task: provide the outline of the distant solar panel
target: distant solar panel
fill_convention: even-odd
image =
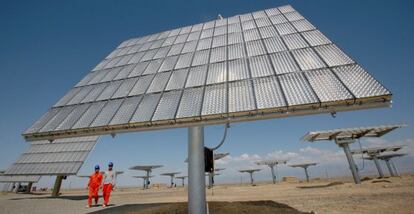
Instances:
[[[346,128],[329,130],[317,131],[308,132],[305,136],[302,137],[302,140],[311,142],[318,141],[322,141],[340,139],[344,139],[349,138],[356,139],[364,137],[380,137],[398,128],[405,127],[405,124],[398,124],[396,125],[386,125],[376,126],[362,127]]]
[[[399,145],[395,146],[387,146],[371,148],[365,148],[354,150],[351,151],[352,154],[365,154],[377,156],[378,154],[386,152],[395,152],[401,149],[402,149],[403,146],[402,145]]]
[[[18,160],[5,171],[4,175],[76,175],[88,155],[95,145],[98,139],[95,135],[91,137],[83,137],[62,139],[53,141],[52,143],[48,141],[36,141],[32,142],[28,150],[24,153],[21,156]]]
[[[127,40],[123,42],[68,92],[47,112],[28,129],[23,134],[27,140],[60,138],[64,137],[193,126],[199,124],[213,124],[226,123],[230,120],[234,121],[255,120],[289,116],[389,106],[391,98],[391,93],[350,57],[334,44],[313,25],[289,5],[212,21]]]

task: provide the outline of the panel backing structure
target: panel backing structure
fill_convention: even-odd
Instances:
[[[407,126],[403,124],[398,124],[396,125],[384,125],[378,126],[362,127],[346,128],[329,130],[319,131],[313,131],[309,132],[302,137],[302,141],[314,142],[319,141],[335,141],[336,144],[343,149],[349,164],[350,169],[355,183],[360,185],[361,181],[358,171],[358,168],[355,163],[349,145],[355,142],[355,140],[365,137],[380,137],[398,128]],[[364,150],[366,154],[369,150]]]
[[[131,170],[138,170],[145,171],[146,173],[145,178],[143,178],[144,182],[143,188],[146,189],[150,188],[149,187],[150,180],[148,180],[152,177],[151,174],[152,170],[157,168],[164,167],[161,165],[139,165],[128,168]]]
[[[309,182],[309,174],[307,168],[310,166],[314,166],[318,164],[316,163],[302,163],[300,164],[293,164],[288,166],[293,167],[299,167],[304,169],[306,178],[306,181]]]
[[[261,171],[261,169],[242,169],[244,170],[239,170],[240,173],[249,173],[250,175],[250,183],[251,185],[255,185],[254,183],[253,174],[256,172]]]
[[[129,39],[123,42],[84,77],[38,120],[22,134],[28,141],[91,135],[110,134],[124,132],[214,124],[311,114],[324,113],[389,106],[392,94],[353,59],[343,51],[298,12],[289,5],[183,27],[141,37]]]
[[[395,176],[399,176],[397,169],[392,159],[404,156],[407,154],[397,153],[388,153],[387,154],[383,154],[377,155],[376,157],[370,156],[366,157],[362,157],[367,160],[374,160],[375,162],[375,158],[385,161],[386,164],[390,174],[393,178]]]
[[[355,155],[356,154],[367,154],[370,159],[373,160],[378,171],[379,175],[379,177],[383,178],[385,176],[384,175],[383,171],[379,162],[380,158],[379,157],[381,153],[388,152],[395,152],[400,150],[403,146],[398,145],[396,146],[381,147],[367,148],[362,148],[357,150],[353,150],[352,149],[351,154]],[[390,169],[390,173],[393,177],[394,175],[394,174]],[[387,167],[389,163],[387,162]]]
[[[265,160],[256,162],[257,165],[267,165],[271,170],[272,180],[274,184],[277,182],[277,176],[275,170],[276,169],[278,164],[286,164],[287,162],[287,160],[279,160],[273,159],[271,160]]]
[[[36,176],[45,175],[76,175],[86,159],[88,155],[95,145],[98,139],[96,135],[89,137],[83,137],[60,139],[52,142],[48,141],[37,141],[31,142],[31,144],[27,151],[22,154],[20,158],[5,171],[4,175],[38,175]]]

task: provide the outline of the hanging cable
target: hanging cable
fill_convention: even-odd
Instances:
[[[360,138],[358,138],[358,142],[361,152],[362,164],[362,168],[359,170],[363,170],[365,165],[364,162],[365,158],[364,160],[364,156],[362,150],[362,146],[360,142]]]
[[[225,126],[225,128],[222,140],[221,141],[216,147],[210,148],[210,149],[214,151],[215,150],[216,150],[223,145],[227,136],[227,131],[230,126],[230,125],[228,122]]]

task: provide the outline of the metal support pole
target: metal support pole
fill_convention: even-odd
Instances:
[[[20,181],[16,186],[15,191],[17,194],[19,189],[19,188],[21,185]]]
[[[389,159],[385,159],[387,160],[384,160],[386,164],[390,174],[390,176],[395,177],[396,176],[393,169],[392,168],[392,167],[389,161],[391,160]]]
[[[307,167],[304,167],[304,169],[306,177],[306,181],[309,182],[309,173],[308,175]]]
[[[251,172],[250,175],[251,185],[255,184],[254,183],[253,176],[253,172]]]
[[[62,182],[64,176],[62,175],[58,175],[56,178],[56,179],[53,190],[52,195],[52,197],[58,197],[59,195],[60,190]]]
[[[182,185],[184,188],[185,184],[185,180],[184,182],[185,179],[183,177],[182,181]]]
[[[144,178],[145,182],[144,188],[147,189],[149,188],[148,184],[149,182],[150,170],[147,170],[146,172],[146,176],[145,180]]]
[[[211,171],[208,175],[209,180],[208,178],[209,182],[208,187],[211,188],[213,187],[213,174]]]
[[[196,126],[192,127],[189,127],[188,142],[188,214],[206,214],[206,206],[205,183],[205,176],[204,171],[205,167],[204,160],[204,126]]]
[[[31,182],[29,182],[27,186],[26,193],[30,193],[31,191],[31,190],[33,183]]]
[[[349,148],[349,145],[346,143],[342,144],[339,144],[343,149],[348,161],[350,168],[350,169],[352,173],[355,184],[359,184],[361,183],[359,174],[355,163]]]
[[[390,161],[390,162],[394,170],[396,176],[400,176],[398,172],[396,167],[395,166],[394,162],[391,160]]]
[[[276,182],[276,177],[274,171],[274,165],[269,165],[269,166],[271,170],[272,177],[273,183],[274,185]]]
[[[170,186],[172,189],[173,185],[173,178],[175,177],[171,176],[170,177]]]
[[[13,190],[12,188],[10,192],[13,192],[17,187],[16,183],[14,181],[12,186]],[[13,187],[14,187],[14,188],[13,189]]]
[[[384,176],[383,172],[377,157],[375,155],[373,156],[372,157],[378,171],[380,179],[381,178],[385,177]]]

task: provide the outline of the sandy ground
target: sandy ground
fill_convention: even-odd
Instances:
[[[293,211],[324,213],[414,213],[414,175],[405,175],[400,177],[364,181],[361,185],[354,185],[349,179],[321,180],[314,180],[309,183],[280,183],[276,184],[260,183],[256,186],[242,185],[219,185],[206,191],[207,199],[210,203],[210,213],[228,213],[229,209],[222,209],[223,205],[236,208],[242,206],[247,207],[242,210],[233,210],[233,213],[253,213],[257,214],[262,212],[250,211],[248,201],[275,201],[274,206],[281,206]],[[112,206],[105,208],[99,207],[85,208],[87,190],[62,190],[62,196],[55,198],[49,197],[49,193],[35,194],[24,194],[4,193],[0,195],[0,213],[28,213],[32,214],[43,213],[87,213],[91,212],[106,213],[129,211],[124,213],[154,213],[149,210],[157,210],[161,203],[174,203],[187,201],[187,189],[182,187],[172,188],[143,190],[136,188],[118,189],[114,191],[111,197]],[[172,209],[171,204],[166,207],[169,212],[153,212],[156,213],[182,213],[179,211]],[[176,205],[177,209],[185,210],[185,203]],[[255,206],[256,210],[263,211],[267,208],[263,206]],[[237,202],[226,204],[213,202]],[[260,202],[251,202],[257,205]],[[131,212],[131,210],[137,210],[137,212]]]

